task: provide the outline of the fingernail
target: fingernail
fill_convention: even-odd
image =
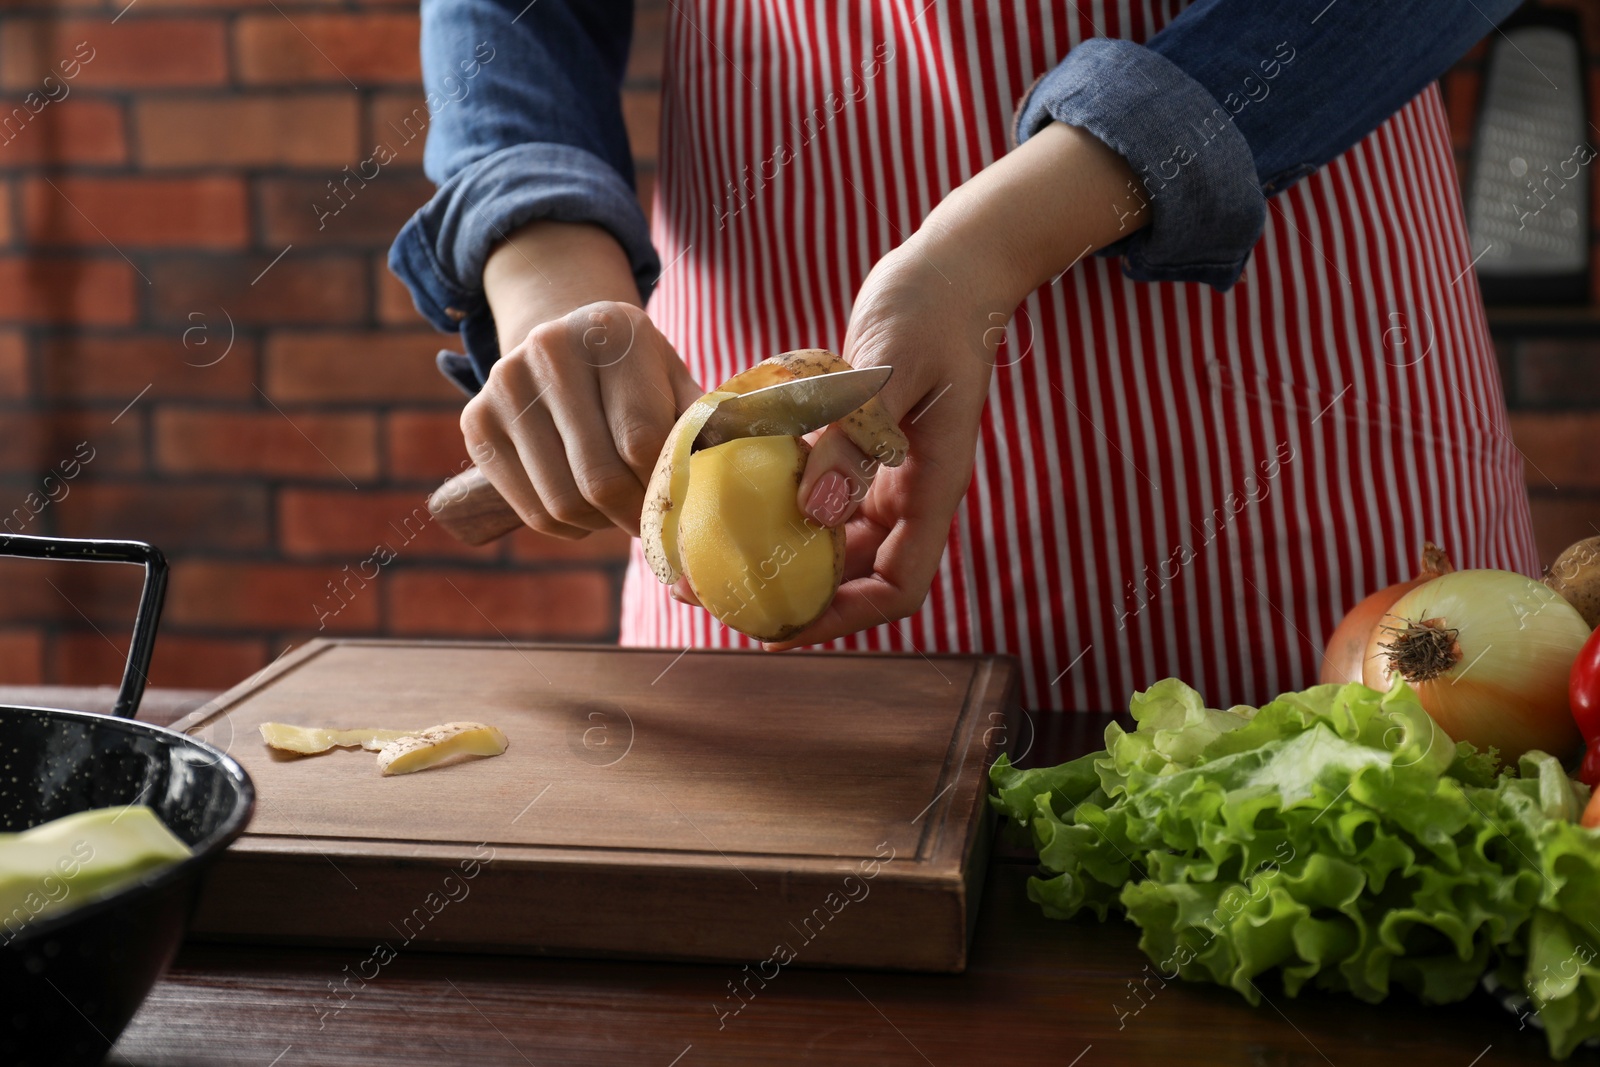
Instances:
[[[829,471],[816,482],[805,507],[806,514],[814,521],[823,526],[834,526],[841,520],[850,502],[848,480],[837,471]]]

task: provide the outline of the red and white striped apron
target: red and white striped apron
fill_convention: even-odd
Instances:
[[[1471,266],[1444,112],[1432,87],[1350,152],[1270,202],[1268,224],[1241,281],[1225,295],[1198,284],[1131,283],[1114,262],[1089,258],[1028,298],[1010,325],[983,419],[973,478],[928,600],[914,617],[835,642],[846,649],[1005,652],[1022,659],[1026,707],[1121,709],[1131,692],[1171,674],[1193,683],[1214,707],[1257,702],[1316,681],[1322,643],[1345,609],[1371,590],[1411,575],[1424,538],[1444,544],[1458,565],[1537,571],[1520,458],[1509,437],[1490,338]],[[1177,0],[993,0],[985,5],[959,0],[675,0],[668,45],[654,238],[666,268],[649,310],[700,382],[709,387],[770,354],[803,347],[841,348],[854,295],[874,262],[910,234],[947,192],[1006,152],[1014,109],[1027,87],[1087,36],[1149,37],[1183,7]],[[754,644],[699,610],[673,602],[652,577],[636,544],[624,589],[622,641],[632,645],[742,647]]]

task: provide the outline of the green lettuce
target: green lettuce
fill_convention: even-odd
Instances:
[[[1555,758],[1536,751],[1503,768],[1495,753],[1452,742],[1403,683],[1385,694],[1361,685],[1327,685],[1284,695],[1260,708],[1207,709],[1194,689],[1169,678],[1132,698],[1133,732],[1112,724],[1103,750],[1056,767],[1019,770],[1002,757],[991,770],[994,807],[1030,830],[1046,875],[1030,879],[1029,895],[1052,918],[1119,911],[1141,929],[1140,946],[1164,976],[1220,983],[1259,1003],[1258,980],[1271,976],[1291,997],[1307,986],[1377,1002],[1398,986],[1428,1003],[1466,998],[1487,971],[1525,996],[1557,1059],[1600,1030],[1600,835],[1577,825],[1589,789],[1569,779]]]

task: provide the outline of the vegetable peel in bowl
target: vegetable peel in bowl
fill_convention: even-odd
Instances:
[[[58,818],[21,832],[0,834],[0,928],[4,941],[20,933],[27,922],[60,913],[106,897],[154,871],[189,858],[193,851],[146,804],[91,809]]]
[[[1452,741],[1403,682],[1385,693],[1357,684],[1317,686],[1255,708],[1207,709],[1194,689],[1168,678],[1132,699],[1136,730],[1108,726],[1105,749],[1057,767],[1018,771],[1003,756],[991,770],[993,806],[1030,830],[1045,873],[1029,881],[1029,896],[1052,918],[1120,911],[1141,930],[1140,945],[1164,979],[1179,977],[1229,986],[1256,1005],[1261,981],[1273,977],[1291,997],[1309,986],[1379,1002],[1399,987],[1432,1004],[1464,999],[1492,969],[1501,982],[1525,991],[1540,1017],[1552,1055],[1563,1059],[1600,1028],[1600,835],[1576,822],[1590,795],[1550,754],[1529,751],[1512,767],[1501,767],[1495,753]]]

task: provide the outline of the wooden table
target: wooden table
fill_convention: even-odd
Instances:
[[[404,953],[351,995],[332,992],[365,960],[366,952],[188,944],[125,1033],[109,1062],[147,1067],[350,1065],[471,1065],[652,1064],[658,1067],[761,1063],[909,1065],[1050,1064],[1068,1067],[1111,1065],[1436,1065],[1462,1067],[1549,1062],[1543,1040],[1484,994],[1450,1007],[1423,1007],[1398,994],[1382,1007],[1315,993],[1251,1008],[1234,993],[1215,987],[1151,981],[1132,926],[1119,922],[1051,922],[1026,899],[1027,856],[1002,849],[991,865],[969,970],[958,976],[783,969],[734,1016],[727,983],[744,978],[737,967]],[[1035,737],[1024,727],[1016,747],[1032,747],[1026,763],[1057,761],[1098,746],[1104,716],[1046,719]],[[156,690],[147,696],[142,717],[165,723],[199,704],[206,694]],[[31,702],[99,709],[109,707],[110,690],[32,690]],[[23,702],[21,691],[0,689],[0,702]]]

